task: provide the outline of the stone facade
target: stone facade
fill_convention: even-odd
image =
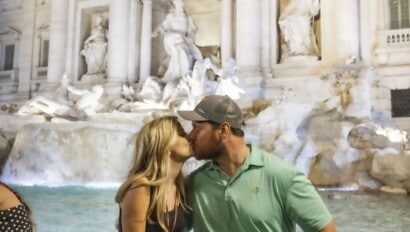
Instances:
[[[369,0],[360,1],[352,0],[320,0],[320,13],[313,18],[312,22],[319,49],[319,59],[309,59],[305,57],[297,57],[286,62],[281,62],[281,47],[284,43],[278,24],[279,13],[289,4],[290,0],[185,0],[185,9],[194,19],[198,27],[196,42],[199,46],[216,46],[220,48],[220,57],[223,67],[231,57],[236,60],[238,75],[247,92],[243,99],[245,105],[255,98],[274,99],[284,89],[291,88],[295,91],[301,91],[314,96],[300,96],[296,101],[314,101],[325,96],[317,93],[316,89],[321,87],[315,85],[310,89],[306,89],[306,82],[315,81],[330,72],[336,66],[343,65],[350,60],[350,64],[360,64],[361,69],[369,69],[373,71],[373,80],[370,84],[371,94],[369,98],[372,110],[391,120],[390,89],[403,89],[410,88],[410,41],[409,37],[410,29],[390,29],[388,0],[375,1]],[[80,54],[84,42],[89,35],[97,16],[101,15],[107,20],[108,42],[107,68],[103,83],[110,90],[106,94],[118,92],[120,84],[140,83],[155,73],[160,65],[165,53],[160,39],[151,37],[152,30],[163,20],[170,5],[168,0],[28,0],[22,1],[6,0],[0,2],[0,102],[8,102],[26,100],[36,95],[54,90],[59,84],[64,74],[68,74],[74,84],[85,84],[81,77],[86,73],[85,59]],[[406,120],[400,119],[392,122],[407,126]]]

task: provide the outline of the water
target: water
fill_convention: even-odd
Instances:
[[[116,231],[115,225],[118,215],[118,207],[114,200],[117,188],[106,188],[102,189],[81,187],[83,186],[59,187],[52,188],[48,187],[43,187],[11,186],[20,193],[32,209],[34,218],[37,224],[38,232],[109,232]]]
[[[410,231],[410,197],[406,195],[394,195],[378,193],[369,194],[353,192],[320,192],[322,197],[333,216],[337,225],[338,231],[361,232],[406,232]]]
[[[115,225],[118,213],[118,208],[114,201],[114,197],[116,192],[116,188],[89,188],[82,186],[60,187],[55,188],[45,187],[11,186],[21,193],[33,210],[35,219],[37,223],[39,232],[116,232]],[[410,197],[401,195],[393,195],[369,193],[345,192],[319,192],[334,218],[337,225],[338,232],[400,232],[409,231],[410,225]]]

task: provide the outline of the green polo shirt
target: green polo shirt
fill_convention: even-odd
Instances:
[[[208,231],[223,232],[290,231],[295,231],[295,222],[305,231],[318,231],[331,221],[331,216],[320,197],[311,183],[304,174],[291,165],[276,156],[261,150],[255,147],[251,147],[251,152],[247,157],[244,163],[230,179],[214,162],[210,161],[192,173],[189,177],[188,202],[192,209],[191,222],[194,232],[204,232]]]

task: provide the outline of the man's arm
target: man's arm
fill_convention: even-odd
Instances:
[[[334,232],[336,231],[336,227],[334,222],[333,220],[331,221],[321,230],[319,231],[322,232]]]

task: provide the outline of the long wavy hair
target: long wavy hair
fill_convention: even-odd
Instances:
[[[166,211],[165,192],[165,187],[164,183],[169,172],[168,160],[170,156],[170,149],[178,135],[185,136],[185,131],[175,116],[163,116],[149,122],[143,126],[137,135],[136,142],[136,146],[133,164],[124,183],[120,186],[115,198],[115,201],[120,204],[129,189],[143,185],[147,185],[151,187],[150,202],[147,214],[147,219],[148,223],[153,223],[151,216],[154,212],[159,224],[164,231],[168,231],[164,221],[164,212]],[[177,193],[177,197],[182,207],[186,211],[188,208],[185,199],[184,177],[181,172],[176,179]]]

